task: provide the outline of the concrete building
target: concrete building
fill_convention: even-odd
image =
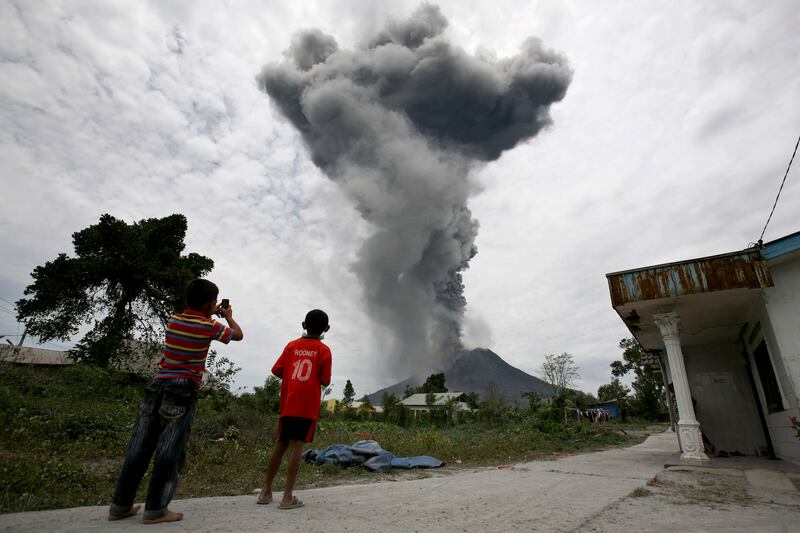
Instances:
[[[800,375],[800,236],[799,232],[762,245],[736,252],[607,274],[613,307],[644,350],[660,358],[678,410],[678,433],[683,460],[703,462],[709,459],[704,451],[703,436],[713,445],[716,453],[774,456],[800,465],[800,442],[790,419],[799,415]]]

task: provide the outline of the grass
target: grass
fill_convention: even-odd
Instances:
[[[0,364],[0,423],[4,429],[0,434],[0,509],[2,513],[91,505],[105,505],[110,501],[146,380],[126,373],[90,367],[35,368],[4,363]],[[407,429],[386,422],[320,419],[313,447],[320,448],[336,443],[350,443],[372,437],[396,455],[433,455],[449,465],[476,466],[495,465],[551,457],[555,454],[604,448],[637,442],[634,438],[614,429],[614,425],[569,425],[528,416],[505,422],[501,425],[473,422],[441,429],[423,426]],[[212,396],[200,399],[185,466],[175,498],[248,494],[259,486],[273,443],[278,418],[249,398],[221,398]],[[302,465],[298,481],[298,488],[391,478],[396,474],[375,474],[359,468]],[[283,488],[284,470],[277,477],[275,490]],[[149,477],[142,482],[138,499],[142,501]]]

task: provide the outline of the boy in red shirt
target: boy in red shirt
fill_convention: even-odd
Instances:
[[[299,469],[304,444],[312,442],[320,408],[321,390],[329,385],[331,378],[331,351],[321,340],[326,332],[330,329],[328,316],[323,310],[315,309],[307,314],[302,326],[306,333],[303,337],[289,342],[272,369],[272,373],[282,379],[277,441],[270,459],[258,499],[258,504],[269,504],[272,500],[272,484],[286,451],[291,450],[288,466],[287,477],[280,509],[292,509],[303,507],[303,503],[292,494]]]

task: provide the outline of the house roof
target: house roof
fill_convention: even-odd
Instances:
[[[679,312],[681,324],[681,342],[685,346],[735,341],[760,300],[761,291],[774,286],[769,266],[780,259],[782,261],[800,250],[800,231],[768,243],[739,251],[606,274],[613,308],[645,350],[663,350],[663,342],[653,320],[656,314],[672,311]]]
[[[769,261],[794,252],[800,251],[800,230],[798,232],[788,235],[765,244],[764,244],[762,252],[766,260]]]
[[[631,270],[607,274],[612,303],[614,307],[637,301],[651,300],[732,289],[757,289],[771,287],[773,283],[758,247],[742,251],[652,266]]]
[[[404,399],[401,403],[407,406],[427,406],[426,398],[427,394],[423,393],[417,393],[419,394],[414,394]],[[463,396],[463,392],[449,392],[445,393],[435,393],[435,405],[442,405],[454,398],[459,400]]]

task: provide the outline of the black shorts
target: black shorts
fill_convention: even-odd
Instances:
[[[300,441],[307,443],[312,442],[315,431],[316,421],[307,418],[285,416],[279,418],[278,431],[277,440],[281,442]]]

